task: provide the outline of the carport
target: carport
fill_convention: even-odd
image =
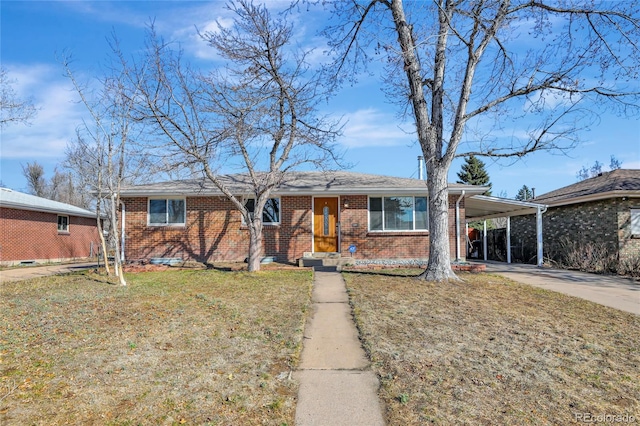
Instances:
[[[511,263],[511,240],[510,217],[516,216],[536,214],[537,260],[538,266],[542,266],[543,259],[542,216],[546,211],[547,205],[523,201],[514,200],[484,195],[473,195],[465,199],[465,231],[467,227],[466,224],[475,221],[483,221],[483,255],[485,262],[487,259],[487,232],[486,221],[489,219],[506,217],[507,221],[506,226],[506,243],[507,263]],[[459,245],[459,237],[457,240]]]

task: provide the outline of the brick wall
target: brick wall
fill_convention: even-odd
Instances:
[[[126,233],[125,254],[127,261],[144,260],[155,257],[174,257],[201,262],[242,261],[248,256],[248,230],[242,224],[241,215],[226,197],[186,197],[187,214],[185,226],[147,226],[147,198],[123,198],[126,208]],[[427,258],[429,249],[428,232],[368,232],[367,195],[340,197],[340,217],[342,235],[340,250],[346,257],[349,253],[349,246],[355,244],[357,248],[354,258],[382,259]],[[265,255],[277,257],[279,261],[293,262],[302,257],[304,252],[312,252],[312,196],[282,196],[281,201],[281,225],[264,225],[264,236]],[[455,258],[455,197],[450,197],[450,247],[452,258]],[[460,232],[462,252],[464,257],[464,232]],[[464,207],[462,203],[460,216],[464,217]],[[348,208],[343,202],[348,199]]]
[[[357,259],[406,259],[427,258],[429,251],[429,231],[393,232],[368,232],[368,198],[365,194],[356,196],[342,196],[340,202],[340,217],[342,237],[341,242],[341,252],[348,257],[350,245],[356,245],[356,253],[352,256]],[[450,253],[452,260],[456,258],[455,205],[457,197],[449,196],[449,231]],[[464,229],[461,228],[460,243],[462,259],[466,256]],[[464,200],[460,204],[461,226],[464,226]],[[348,208],[344,203],[344,199],[348,200]]]
[[[212,197],[186,197],[186,226],[147,226],[147,198],[123,198],[126,209],[125,256],[127,260],[141,260],[156,257],[174,257],[201,262],[242,261],[248,256],[249,240],[248,230],[242,223],[241,215],[229,200],[220,196]],[[265,255],[276,256],[279,260],[292,262],[301,257],[304,251],[309,251],[311,240],[311,197],[286,197],[281,197],[281,225],[265,225],[263,234]]]
[[[562,241],[566,239],[578,243],[593,243],[604,244],[610,254],[618,253],[621,258],[640,256],[640,239],[632,237],[630,231],[630,208],[640,208],[640,200],[631,198],[613,198],[609,199],[557,207],[550,207],[543,216],[543,245],[545,257],[556,258],[562,251]],[[536,251],[536,238],[535,215],[514,217],[511,219],[512,245],[522,244],[524,251],[530,253]]]
[[[98,251],[99,241],[95,218],[86,218],[69,215],[69,232],[57,232],[57,214],[2,207],[0,211],[0,264],[7,265],[18,263],[22,261],[35,261],[40,262],[65,260],[90,257],[92,241],[94,248],[94,254]]]

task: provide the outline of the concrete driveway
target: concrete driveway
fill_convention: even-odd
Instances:
[[[481,263],[486,264],[487,272],[502,275],[515,281],[589,300],[610,307],[640,315],[640,281],[632,279],[610,275],[602,275],[544,267],[540,268],[534,265],[520,264],[510,264],[489,261]]]
[[[87,262],[85,263],[57,264],[38,266],[26,266],[13,268],[0,271],[0,284],[10,281],[17,281],[40,277],[74,272],[80,270],[88,269],[97,267],[97,262]]]

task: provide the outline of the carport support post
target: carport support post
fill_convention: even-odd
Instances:
[[[483,222],[483,257],[484,261],[487,261],[487,225],[486,218]]]
[[[507,263],[510,264],[511,262],[511,236],[510,231],[511,233],[510,222],[510,216],[507,216],[506,229],[506,241],[507,259]]]
[[[543,265],[543,249],[542,226],[542,210],[540,206],[537,209],[536,218],[536,222],[537,244],[537,266],[540,267]]]

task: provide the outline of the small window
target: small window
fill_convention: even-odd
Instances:
[[[630,212],[630,222],[631,234],[634,235],[640,235],[640,209],[631,209]]]
[[[427,197],[401,196],[391,196],[389,197],[371,197],[369,200],[369,229],[372,231],[403,231],[424,230],[428,230]]]
[[[58,232],[69,232],[69,218],[68,216],[58,215],[57,218],[57,226]]]
[[[266,203],[263,212],[262,216],[262,220],[263,224],[280,224],[280,198],[270,198]],[[249,212],[252,217],[255,209],[255,199],[249,199],[245,204],[245,206]]]
[[[184,199],[149,199],[149,225],[154,225],[158,226],[167,225],[185,225],[185,210],[186,204]]]

